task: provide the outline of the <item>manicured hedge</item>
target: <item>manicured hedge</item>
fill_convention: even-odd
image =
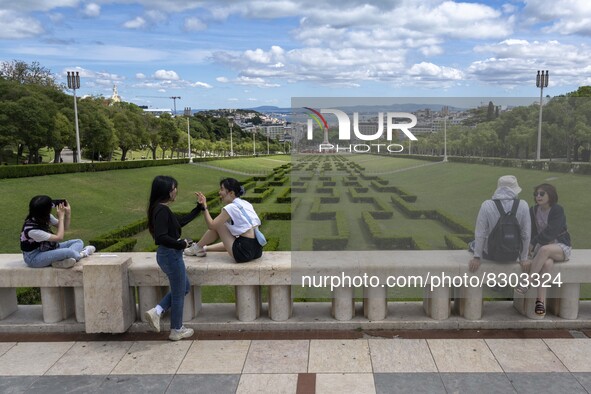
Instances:
[[[28,165],[20,165],[0,166],[0,179],[39,176],[70,173],[106,171],[121,169],[128,169],[171,165],[188,163],[188,158],[186,159],[146,160],[130,161],[118,161],[85,163],[70,163],[50,164]],[[194,159],[194,161],[209,161],[213,158],[204,158],[202,159]]]

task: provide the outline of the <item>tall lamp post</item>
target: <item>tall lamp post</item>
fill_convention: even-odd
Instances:
[[[234,120],[233,118],[229,118],[228,121],[230,129],[230,156],[232,157],[234,156],[233,147],[233,139],[232,132],[234,124]]]
[[[446,132],[447,114],[444,119],[444,157],[443,161],[446,162],[448,161],[447,156],[447,151],[446,136]]]
[[[184,115],[187,119],[187,125],[188,143],[188,147],[189,163],[192,163],[191,146],[190,127],[191,107],[185,107],[184,111]]]
[[[537,143],[536,160],[540,161],[541,157],[541,134],[542,120],[543,98],[543,88],[548,87],[549,77],[549,72],[547,69],[544,74],[544,70],[538,70],[536,78],[536,86],[540,88],[540,98],[539,119],[538,130]]]
[[[267,155],[269,155],[269,130],[267,130]]]
[[[256,144],[255,140],[256,136],[256,128],[253,128],[253,133],[252,131],[253,137],[253,156],[256,156]]]
[[[79,72],[71,72],[67,71],[67,82],[68,88],[73,90],[74,101],[75,119],[76,143],[76,153],[77,151],[76,160],[79,164],[81,161],[80,138],[79,135],[79,127],[77,110],[77,106],[76,89],[80,89],[80,79]]]

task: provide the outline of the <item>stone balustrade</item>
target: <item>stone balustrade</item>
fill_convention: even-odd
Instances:
[[[470,255],[466,251],[435,251],[286,252],[266,252],[260,260],[238,265],[225,253],[209,253],[206,258],[184,257],[192,289],[185,299],[184,322],[190,322],[204,314],[201,298],[201,286],[234,286],[236,295],[235,312],[237,322],[257,321],[265,309],[271,322],[289,322],[294,320],[293,290],[300,289],[304,275],[315,275],[319,277],[344,276],[368,276],[378,279],[381,286],[366,286],[362,289],[363,307],[363,318],[369,324],[390,321],[405,306],[405,302],[388,302],[389,286],[382,286],[389,277],[414,277],[414,285],[409,282],[407,286],[421,286],[425,319],[442,322],[451,320],[450,316],[467,321],[479,321],[486,312],[482,287],[454,286],[452,282],[440,283],[442,277],[481,277],[486,273],[522,273],[518,264],[506,264],[483,261],[478,272],[470,273],[467,268]],[[139,330],[148,328],[142,321],[144,312],[154,306],[167,290],[168,280],[156,263],[155,253],[126,253],[104,254],[97,253],[69,269],[44,268],[40,269],[27,268],[20,254],[0,254],[0,330],[9,332],[10,328],[2,325],[19,307],[16,300],[16,287],[37,287],[41,289],[43,322],[51,324],[68,319],[83,324],[85,331],[91,333],[107,332],[116,333],[125,332],[133,325]],[[570,262],[555,264],[553,275],[560,274],[561,287],[553,286],[548,293],[548,312],[563,319],[574,320],[578,318],[580,283],[591,283],[591,250],[573,250]],[[342,282],[330,290],[321,289],[333,303],[318,319],[344,322],[361,319],[356,314],[356,299],[360,293],[355,288]],[[524,316],[536,318],[534,311],[535,290],[531,289],[525,296],[514,294],[513,307]],[[261,299],[261,286],[268,287],[266,309]]]

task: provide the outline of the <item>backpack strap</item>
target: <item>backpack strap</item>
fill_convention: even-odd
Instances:
[[[519,199],[515,199],[513,203],[513,205],[511,211],[511,215],[516,216],[516,214],[519,204],[520,200]]]
[[[495,199],[493,200],[502,218],[506,213],[500,201],[501,200]]]
[[[507,214],[504,210],[500,200],[496,199],[494,199],[495,204],[501,216],[503,216]],[[515,216],[519,205],[519,199],[515,199],[514,198],[512,207],[510,211],[511,215]]]

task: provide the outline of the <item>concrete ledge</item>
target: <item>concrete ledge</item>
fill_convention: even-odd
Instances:
[[[513,307],[511,301],[486,302],[483,319],[470,321],[458,316],[451,316],[448,320],[438,321],[425,316],[421,302],[400,302],[388,304],[388,317],[382,321],[368,321],[363,315],[363,306],[361,302],[355,302],[355,317],[346,321],[335,320],[330,315],[331,303],[295,303],[292,317],[286,321],[275,321],[265,316],[267,311],[264,305],[261,317],[254,321],[246,322],[236,320],[234,304],[203,304],[203,314],[184,323],[195,330],[214,331],[240,331],[311,330],[354,330],[358,329],[411,330],[426,329],[430,330],[493,329],[589,329],[591,325],[591,301],[581,301],[580,311],[578,320],[567,320],[551,315],[542,320],[533,320],[519,314]],[[51,324],[42,323],[41,305],[20,307],[18,311],[0,323],[0,332],[62,333],[85,332],[84,324],[78,323],[72,318]],[[129,332],[149,332],[147,323],[137,321],[129,327]],[[162,322],[162,331],[169,330],[169,322],[166,315]]]

